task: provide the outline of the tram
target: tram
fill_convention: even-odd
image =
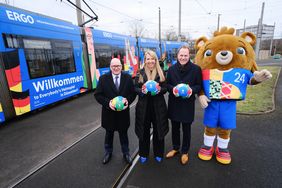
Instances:
[[[84,62],[80,32],[80,28],[68,22],[5,5],[0,5],[0,12],[0,91],[0,122],[4,121],[42,107],[58,101],[86,91],[88,87]]]
[[[155,51],[158,57],[161,58],[161,53],[166,51],[169,62],[176,59],[176,52],[179,47],[186,43],[163,41],[160,46],[159,40],[146,38],[137,38],[112,32],[105,31],[87,27],[79,27],[69,22],[21,9],[6,5],[0,3],[0,113],[0,123],[29,112],[46,106],[76,95],[95,89],[99,80],[99,77],[109,71],[109,65],[112,58],[120,58],[124,70],[134,78],[139,68],[140,69],[143,65],[145,51],[149,49]]]

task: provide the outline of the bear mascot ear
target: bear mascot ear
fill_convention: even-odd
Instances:
[[[245,33],[242,33],[240,37],[241,37],[252,46],[254,46],[256,42],[256,37],[253,33],[247,32],[243,32]],[[256,63],[254,62],[252,67],[251,70],[253,72],[257,71],[258,69],[258,67]],[[255,61],[255,57],[253,57],[253,61]],[[252,55],[255,56],[255,54]]]
[[[196,40],[194,47],[196,50],[199,50],[206,42],[207,41],[209,40],[207,38],[203,36],[204,37],[200,37],[200,38]]]
[[[245,32],[241,34],[241,37],[245,39],[251,46],[254,46],[256,42],[256,37],[253,33],[247,32]]]

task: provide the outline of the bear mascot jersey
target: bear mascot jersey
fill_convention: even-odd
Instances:
[[[257,71],[257,65],[255,61],[255,54],[253,48],[257,39],[253,33],[245,32],[240,36],[235,36],[233,28],[222,27],[220,31],[215,31],[213,36],[209,41],[206,37],[202,37],[197,40],[195,44],[195,48],[197,51],[194,62],[202,68],[203,84],[203,90],[199,96],[199,101],[202,107],[205,109],[203,122],[205,126],[204,137],[204,143],[201,147],[198,153],[198,157],[203,160],[210,160],[215,150],[215,153],[217,161],[223,164],[227,164],[231,163],[231,156],[228,148],[228,144],[230,140],[230,136],[231,130],[236,128],[236,101],[245,99],[247,85],[254,85],[264,81],[272,77],[271,73],[266,70]],[[217,145],[214,149],[214,140],[217,139]]]

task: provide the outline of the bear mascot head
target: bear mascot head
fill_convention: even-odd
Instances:
[[[247,85],[252,85],[260,83],[272,77],[271,73],[266,70],[259,71],[255,59],[255,53],[253,49],[256,41],[255,35],[249,32],[245,32],[240,36],[234,36],[234,28],[223,27],[219,31],[215,31],[213,37],[209,40],[205,37],[200,37],[195,44],[195,48],[197,51],[194,62],[202,68],[203,84],[203,90],[200,94],[199,99],[201,106],[205,109],[203,122],[205,126],[204,139],[204,143],[201,147],[198,153],[198,157],[203,160],[210,160],[212,157],[215,149],[217,161],[223,164],[231,164],[231,156],[228,148],[228,144],[230,140],[230,134],[231,130],[236,128],[236,101],[245,99]],[[214,141],[217,137],[217,145],[214,149]]]
[[[256,39],[255,35],[249,32],[244,32],[241,36],[237,36],[233,35],[235,29],[231,28],[227,29],[228,28],[224,27],[219,31],[215,31],[213,38],[209,40],[205,37],[202,37],[197,40],[195,45],[197,52],[195,59],[196,64],[197,64],[203,69],[212,69],[227,70],[233,68],[243,68],[249,70],[253,72],[257,70],[257,65],[255,61],[255,53],[252,47],[255,45]]]

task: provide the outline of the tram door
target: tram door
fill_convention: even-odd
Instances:
[[[9,70],[11,70],[11,67],[9,67],[10,63],[10,61],[14,61],[10,58],[13,57],[15,57],[17,55],[17,51],[11,51],[9,52],[1,52],[0,55],[0,101],[0,123],[15,116],[16,113],[15,112],[14,105],[13,107],[12,95],[10,91],[6,74],[6,71],[9,75]],[[19,60],[15,60],[18,62],[19,62]]]

